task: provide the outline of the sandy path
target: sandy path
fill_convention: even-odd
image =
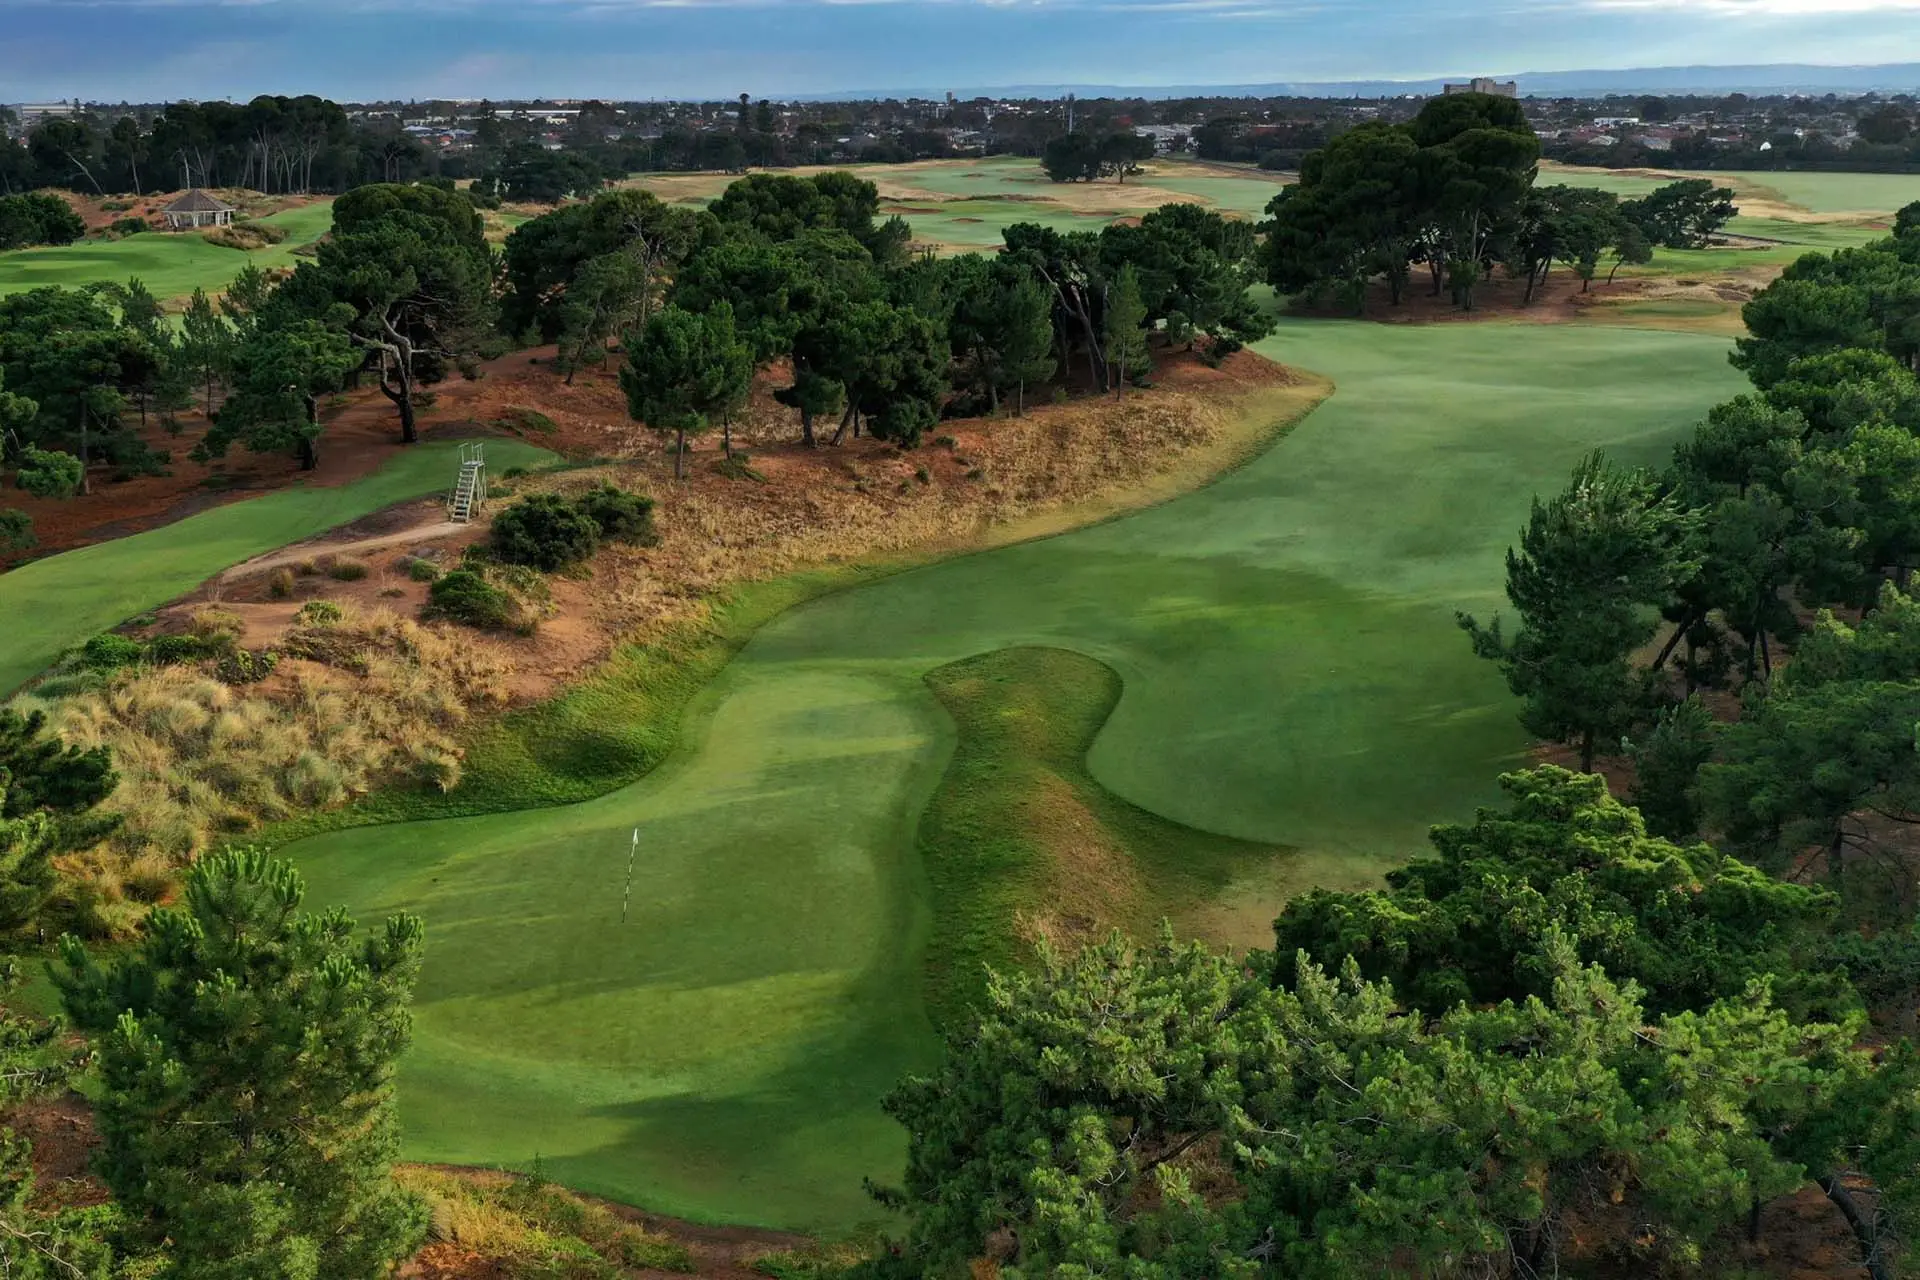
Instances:
[[[428,542],[469,531],[472,525],[443,520],[428,522],[395,532],[348,541],[309,540],[233,566],[218,576],[219,581],[232,581],[323,555],[350,555],[405,543]]]

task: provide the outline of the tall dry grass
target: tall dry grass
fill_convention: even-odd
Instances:
[[[175,872],[205,848],[266,822],[342,803],[383,783],[412,780],[450,789],[459,782],[461,750],[455,733],[476,709],[505,704],[508,692],[503,663],[478,647],[382,609],[363,619],[294,627],[279,645],[286,658],[269,681],[249,686],[226,685],[201,666],[173,666],[123,671],[102,688],[55,700],[21,699],[46,711],[52,726],[71,744],[109,747],[121,776],[120,786],[102,808],[122,822],[105,844],[70,859],[69,872],[94,886],[106,930],[115,931],[139,911],[115,909],[115,904],[152,902],[165,895]]]

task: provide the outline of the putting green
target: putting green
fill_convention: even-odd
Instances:
[[[1579,456],[1595,446],[1650,464],[1712,404],[1739,388],[1722,339],[1617,328],[1285,322],[1265,351],[1338,380],[1336,395],[1263,456],[1208,488],[1145,512],[1058,537],[944,562],[819,599],[766,624],[691,709],[680,746],[656,773],[603,798],[571,807],[340,831],[292,844],[318,903],[347,902],[364,922],[402,906],[425,913],[430,943],[417,1005],[416,1045],[399,1083],[407,1152],[414,1159],[523,1165],[538,1155],[561,1181],[654,1209],[702,1218],[842,1230],[876,1213],[858,1189],[861,1174],[897,1178],[904,1138],[876,1110],[878,1096],[935,1051],[920,997],[930,906],[914,828],[953,751],[954,727],[923,681],[930,672],[968,656],[1026,644],[1083,652],[1119,674],[1125,691],[1089,755],[1090,776],[1118,797],[1191,828],[1294,849],[1224,895],[1253,911],[1300,882],[1361,883],[1420,845],[1429,822],[1467,815],[1525,746],[1497,673],[1472,657],[1452,613],[1499,606],[1503,554],[1536,491],[1557,487]],[[633,832],[639,832],[628,922],[620,914]]]
[[[425,444],[400,452],[374,475],[333,487],[302,485],[252,499],[226,504],[156,529],[33,561],[0,576],[0,615],[9,619],[4,647],[0,647],[0,696],[51,665],[70,646],[181,594],[232,565],[347,522],[394,503],[450,487],[458,469],[454,442]],[[556,460],[553,454],[515,440],[488,441],[489,461],[496,466],[536,466]]]
[[[45,286],[77,287],[97,283],[122,283],[137,276],[157,299],[183,298],[198,287],[213,293],[224,289],[244,266],[289,267],[297,261],[294,251],[316,240],[331,228],[332,206],[328,200],[259,219],[288,231],[287,239],[280,244],[249,252],[214,245],[198,234],[150,232],[115,241],[86,240],[67,246],[34,248],[0,254],[0,296]]]

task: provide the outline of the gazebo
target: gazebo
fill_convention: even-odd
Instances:
[[[166,218],[169,230],[184,230],[210,226],[231,226],[236,209],[200,189],[192,189],[162,209],[162,214]]]

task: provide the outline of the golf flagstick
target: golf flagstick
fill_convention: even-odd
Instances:
[[[621,924],[627,923],[633,873],[639,838],[637,825],[633,830],[623,894]]]

